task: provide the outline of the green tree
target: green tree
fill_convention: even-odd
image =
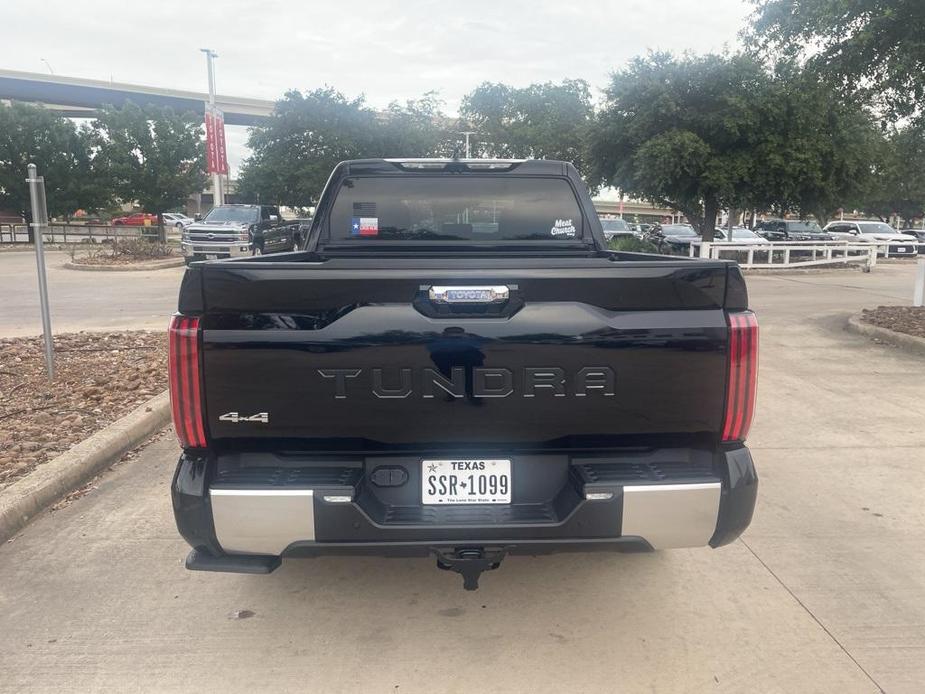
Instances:
[[[583,80],[565,80],[560,84],[548,83],[534,84],[519,89],[505,84],[485,82],[463,98],[461,116],[471,130],[476,131],[477,152],[482,155],[507,158],[535,158],[558,159],[572,162],[581,172],[587,168],[585,143],[593,114],[589,84]]]
[[[341,160],[370,156],[368,145],[376,125],[374,112],[367,108],[362,97],[350,100],[329,86],[303,94],[296,90],[289,91],[278,101],[268,121],[250,130],[247,144],[252,153],[243,163],[238,182],[240,195],[256,201],[302,207],[314,205],[333,166]]]
[[[70,216],[78,209],[96,210],[109,204],[111,196],[103,174],[99,171],[94,155],[90,133],[84,128],[78,129],[73,122],[45,108],[14,102],[9,106],[0,104],[0,207],[16,212],[31,222],[31,211],[28,187],[25,181],[29,162],[36,164],[38,172],[45,180],[47,209],[50,216]]]
[[[377,135],[380,142],[380,150],[385,157],[432,157],[452,155],[458,138],[453,122],[442,111],[443,103],[436,92],[430,91],[419,99],[407,101],[403,104],[394,101],[390,104],[385,114],[377,115],[378,124]]]
[[[799,69],[792,62],[778,65],[762,97],[754,105],[760,116],[753,139],[753,165],[749,180],[750,190],[745,202],[747,206],[784,212],[795,211],[804,217],[812,215],[823,225],[838,208],[855,205],[872,185],[875,157],[883,137],[863,104],[841,98],[836,89],[814,72]]]
[[[332,169],[338,162],[348,159],[379,157],[420,157],[448,153],[451,132],[449,122],[440,110],[441,104],[435,93],[428,93],[422,99],[409,101],[404,104],[392,103],[385,112],[377,112],[367,106],[362,96],[351,100],[332,88],[326,87],[303,93],[293,89],[278,101],[268,122],[250,129],[248,144],[252,154],[243,164],[239,180],[239,193],[247,199],[307,208],[315,204]]]
[[[880,145],[872,184],[861,199],[859,207],[866,213],[886,221],[896,213],[907,226],[911,226],[913,219],[921,217],[925,214],[925,167],[921,166],[925,158],[925,125],[918,123],[899,128],[893,128]]]
[[[136,201],[145,211],[157,214],[160,222],[162,213],[182,206],[191,194],[201,191],[206,182],[204,171],[205,151],[202,136],[202,115],[192,113],[178,113],[169,108],[144,107],[128,102],[120,109],[109,106],[103,108],[92,125],[99,166],[106,174],[117,196],[124,202]]]
[[[896,118],[922,112],[922,103],[925,96],[925,9],[921,0],[752,0],[756,9],[750,34],[759,45],[771,51],[803,57],[809,67],[840,81],[847,91],[858,91],[880,95],[884,108]]]
[[[844,104],[823,81],[788,64],[779,65],[771,75],[757,59],[746,55],[677,58],[662,53],[636,59],[627,69],[614,75],[590,138],[591,185],[614,185],[626,192],[681,210],[708,241],[712,239],[718,210],[725,208],[773,210],[781,214],[792,210],[824,219],[847,200],[857,198],[870,173],[871,121],[865,109]]]
[[[754,193],[750,174],[755,166],[754,146],[761,115],[754,106],[766,95],[769,79],[759,62],[748,57],[711,55],[678,59],[664,52],[637,58],[624,70],[614,74],[606,93],[606,103],[599,114],[590,137],[590,178],[592,185],[613,185],[628,193],[681,210],[707,240],[712,240],[717,212],[723,207],[746,208]]]

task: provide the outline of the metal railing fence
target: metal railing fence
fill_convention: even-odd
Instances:
[[[46,228],[43,237],[44,243],[98,243],[127,238],[149,238],[155,240],[165,238],[166,233],[160,226],[132,226],[124,225],[56,223],[52,222]],[[28,227],[24,222],[14,224],[0,224],[0,243],[9,244],[29,243]]]
[[[742,268],[794,268],[838,264],[861,264],[866,272],[876,266],[878,254],[882,253],[888,257],[889,251],[889,244],[857,243],[831,241],[825,242],[771,242],[767,244],[738,244],[730,242],[706,242],[690,247],[689,256],[714,259],[726,258],[736,260]]]

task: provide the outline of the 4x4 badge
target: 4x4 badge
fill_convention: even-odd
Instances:
[[[238,412],[234,411],[220,415],[218,419],[221,421],[225,421],[234,423],[249,422],[269,423],[269,416],[267,412],[260,412],[249,416],[241,415]]]

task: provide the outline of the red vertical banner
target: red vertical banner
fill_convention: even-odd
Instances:
[[[213,114],[216,148],[216,172],[222,174],[228,174],[229,172],[227,157],[223,112],[217,110],[213,110]]]
[[[205,113],[206,141],[207,169],[207,173],[218,173],[215,119],[212,110],[207,106]]]

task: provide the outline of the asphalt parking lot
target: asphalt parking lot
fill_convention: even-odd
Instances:
[[[168,434],[102,478],[97,488],[60,511],[44,514],[0,551],[0,691],[135,691],[512,692],[921,692],[925,674],[925,510],[920,497],[925,486],[924,359],[843,331],[847,315],[869,305],[910,302],[914,266],[883,264],[869,275],[847,271],[749,277],[749,288],[763,328],[758,411],[750,442],[762,480],[755,522],[740,541],[720,550],[679,550],[648,554],[510,557],[498,571],[483,576],[479,592],[464,593],[458,576],[435,570],[432,561],[341,558],[285,561],[281,569],[265,577],[190,573],[181,566],[187,549],[174,528],[167,489],[178,450]],[[150,287],[143,277],[131,291],[142,304],[99,315],[105,327],[161,326],[173,305],[179,271],[160,271]],[[118,303],[106,280],[92,286],[102,305]],[[60,277],[51,289],[73,287],[81,283]],[[109,273],[71,273],[83,279]],[[59,327],[75,319],[61,312]],[[0,335],[10,334],[6,313]]]
[[[75,332],[83,330],[166,329],[168,317],[175,309],[178,285],[184,271],[182,267],[152,271],[106,272],[75,271],[62,267],[70,258],[69,252],[54,251],[46,253],[46,260],[52,323],[54,332]],[[3,308],[0,312],[0,338],[41,334],[41,326],[35,253],[22,251],[0,252],[0,300]]]

